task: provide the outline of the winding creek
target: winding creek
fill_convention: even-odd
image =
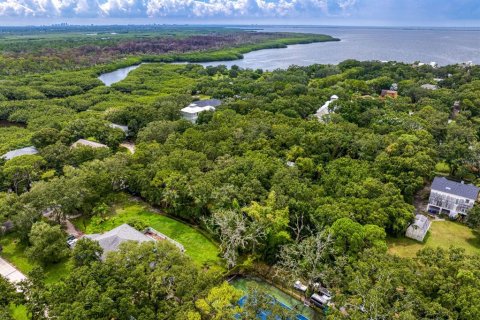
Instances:
[[[114,71],[102,74],[97,78],[102,81],[106,86],[110,86],[115,83],[121,81],[127,77],[130,72],[140,67],[141,65],[140,63],[139,65],[135,65],[118,69]]]

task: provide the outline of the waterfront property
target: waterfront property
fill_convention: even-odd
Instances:
[[[34,146],[30,146],[28,147],[22,148],[10,151],[0,157],[6,160],[10,160],[16,157],[26,155],[34,155],[38,153],[38,151]]]
[[[186,107],[182,109],[181,108],[181,113],[184,119],[191,121],[193,123],[195,123],[198,118],[198,117],[201,112],[210,111],[215,111],[216,107],[220,106],[221,105],[221,101],[216,99],[210,99],[208,100],[201,100],[193,102]]]
[[[431,225],[431,221],[425,216],[423,215],[417,214],[415,218],[415,220],[407,229],[406,233],[406,237],[419,241],[423,241]]]
[[[467,184],[462,181],[458,182],[450,180],[444,177],[435,177],[432,184],[427,211],[433,214],[446,214],[453,218],[457,217],[459,215],[467,215],[468,211],[473,207],[478,198],[480,188],[472,184]]]
[[[94,148],[108,148],[108,146],[107,145],[92,141],[91,141],[84,139],[79,139],[79,140],[72,144],[71,147],[72,148],[76,148],[82,146],[84,146]]]

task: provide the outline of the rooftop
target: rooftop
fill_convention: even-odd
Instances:
[[[1,156],[6,160],[10,160],[16,157],[26,155],[33,155],[38,153],[38,151],[35,147],[31,146],[29,147],[27,147],[14,150],[8,152]]]
[[[430,222],[428,218],[426,216],[419,214],[418,213],[415,217],[415,221],[414,222],[411,226],[422,229],[423,230],[428,230],[430,226]]]
[[[192,102],[191,104],[181,110],[182,112],[187,113],[192,113],[194,114],[205,111],[215,110],[215,107],[221,105],[221,101],[216,99],[210,99],[208,100],[201,100]]]
[[[110,127],[115,129],[119,129],[123,131],[124,131],[125,134],[128,134],[129,133],[129,129],[128,126],[124,125],[114,124],[116,123],[112,123],[108,125],[110,126]]]
[[[104,251],[103,257],[105,257],[105,254],[111,251],[116,251],[119,247],[121,243],[128,241],[135,241],[139,242],[154,241],[151,237],[146,236],[146,235],[127,224],[123,224],[118,227],[111,230],[103,234],[94,234],[84,236],[93,240],[97,241]]]
[[[80,146],[86,146],[94,148],[108,148],[108,146],[97,142],[91,141],[84,139],[79,139],[79,140],[74,143],[73,143],[71,147],[74,148]]]
[[[462,182],[458,182],[450,180],[444,177],[435,177],[432,183],[431,189],[433,190],[442,192],[474,200],[476,200],[480,191],[480,188],[472,184],[466,184]]]

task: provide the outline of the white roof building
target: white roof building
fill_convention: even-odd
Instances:
[[[323,122],[323,116],[329,114],[330,112],[329,107],[331,103],[339,99],[340,98],[336,95],[332,95],[330,99],[331,100],[326,101],[324,105],[318,109],[315,115],[318,119],[318,120]]]
[[[108,146],[107,145],[92,141],[91,141],[84,139],[79,139],[79,140],[72,144],[71,147],[71,148],[75,148],[81,146],[85,146],[95,148],[108,148]]]
[[[33,146],[29,146],[31,147],[27,147],[14,150],[8,152],[0,157],[6,160],[10,160],[16,157],[26,155],[33,155],[38,154],[38,150]]]
[[[181,110],[182,115],[185,119],[195,123],[198,118],[198,116],[201,112],[208,111],[215,111],[216,107],[217,107],[221,105],[221,101],[216,99],[211,99],[207,100],[202,100],[196,101],[192,103],[186,107],[182,109]]]

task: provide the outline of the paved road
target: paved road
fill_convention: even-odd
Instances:
[[[12,265],[6,261],[4,259],[0,258],[0,273],[3,277],[7,278],[10,282],[15,283],[19,282],[26,279],[26,276],[17,269]]]

